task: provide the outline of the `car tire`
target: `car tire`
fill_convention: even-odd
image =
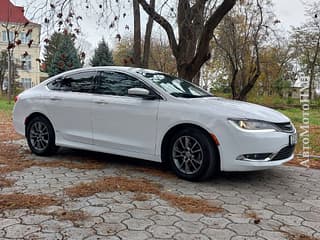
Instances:
[[[54,154],[57,150],[58,148],[55,144],[55,135],[53,127],[49,120],[44,117],[40,116],[36,116],[29,121],[26,127],[26,136],[28,145],[32,153],[33,153],[40,156],[46,156]]]
[[[169,144],[168,155],[169,161],[172,169],[178,177],[191,181],[202,181],[212,177],[214,173],[218,170],[219,159],[218,150],[214,144],[212,140],[204,131],[194,128],[187,128],[189,129],[184,129],[174,134]]]

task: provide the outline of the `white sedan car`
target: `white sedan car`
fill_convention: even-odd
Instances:
[[[190,180],[198,180],[210,177],[217,171],[243,171],[260,170],[279,165],[292,159],[297,140],[296,129],[287,117],[277,111],[258,105],[215,97],[209,93],[188,82],[161,72],[137,68],[119,67],[98,67],[70,71],[53,77],[17,96],[13,114],[14,125],[17,132],[26,136],[28,144],[32,152],[38,155],[48,155],[54,153],[58,146],[68,147],[103,152],[159,162],[168,162],[179,177]]]

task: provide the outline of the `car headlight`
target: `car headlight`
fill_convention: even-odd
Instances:
[[[248,131],[261,131],[265,132],[274,131],[279,131],[279,128],[274,124],[273,123],[260,120],[242,119],[229,119],[230,123],[236,127],[241,130]]]

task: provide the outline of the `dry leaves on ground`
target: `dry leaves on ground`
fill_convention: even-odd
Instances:
[[[161,199],[165,200],[171,204],[171,205],[176,207],[182,210],[183,211],[191,213],[218,213],[223,211],[223,209],[214,205],[214,204],[202,199],[199,199],[187,196],[180,196],[176,194],[165,192],[161,192],[159,196],[160,196]]]
[[[22,139],[24,137],[16,133],[13,127],[12,119],[11,115],[5,112],[1,111],[0,112],[0,141],[6,141]]]
[[[9,187],[11,187],[15,182],[14,180],[10,180],[2,177],[0,177],[0,188]]]
[[[106,167],[105,163],[79,157],[70,157],[76,160],[71,160],[67,157],[62,157],[64,158],[55,160],[47,161],[35,160],[31,160],[26,158],[26,152],[23,147],[17,144],[7,143],[0,142],[0,164],[5,165],[0,168],[0,174],[5,174],[14,171],[21,171],[26,168],[34,166],[43,167],[51,167],[55,168],[62,167],[73,169],[85,169],[89,170],[96,169],[102,169]]]
[[[153,194],[158,196],[172,205],[186,212],[195,213],[215,213],[223,211],[222,208],[218,207],[211,203],[205,200],[184,196],[180,196],[176,194],[167,192],[162,190],[162,186],[159,184],[151,182],[145,179],[138,179],[123,177],[106,177],[89,183],[81,183],[72,187],[65,189],[66,194],[73,198],[80,197],[87,197],[100,192],[113,192],[117,191],[129,192],[133,192],[139,196],[139,194]],[[146,196],[140,195],[144,197]]]
[[[11,194],[0,194],[0,211],[6,210],[17,209],[32,209],[55,205],[59,204],[59,201],[52,197],[47,195],[34,195],[18,193],[13,193]]]

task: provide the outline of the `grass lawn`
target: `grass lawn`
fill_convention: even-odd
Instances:
[[[291,109],[279,110],[281,112],[290,118],[296,126],[301,125],[303,120],[302,110],[298,108],[289,108]],[[320,109],[311,109],[309,112],[309,117],[310,125],[314,125],[315,126],[320,127]],[[307,116],[308,115],[304,116],[307,117]]]
[[[10,101],[12,102],[9,104],[7,99],[3,97],[0,96],[0,111],[3,111],[9,113],[12,111],[14,105],[14,101]]]
[[[320,109],[312,109],[309,111],[310,131],[310,147],[311,149],[310,154],[320,156]],[[297,108],[289,108],[291,109],[282,110],[278,110],[290,118],[294,124],[299,134],[300,133],[304,130],[299,129],[302,124],[303,118],[303,114],[301,109]],[[302,151],[302,138],[300,137],[297,147],[296,153],[301,153]],[[306,114],[305,117],[309,117]]]

